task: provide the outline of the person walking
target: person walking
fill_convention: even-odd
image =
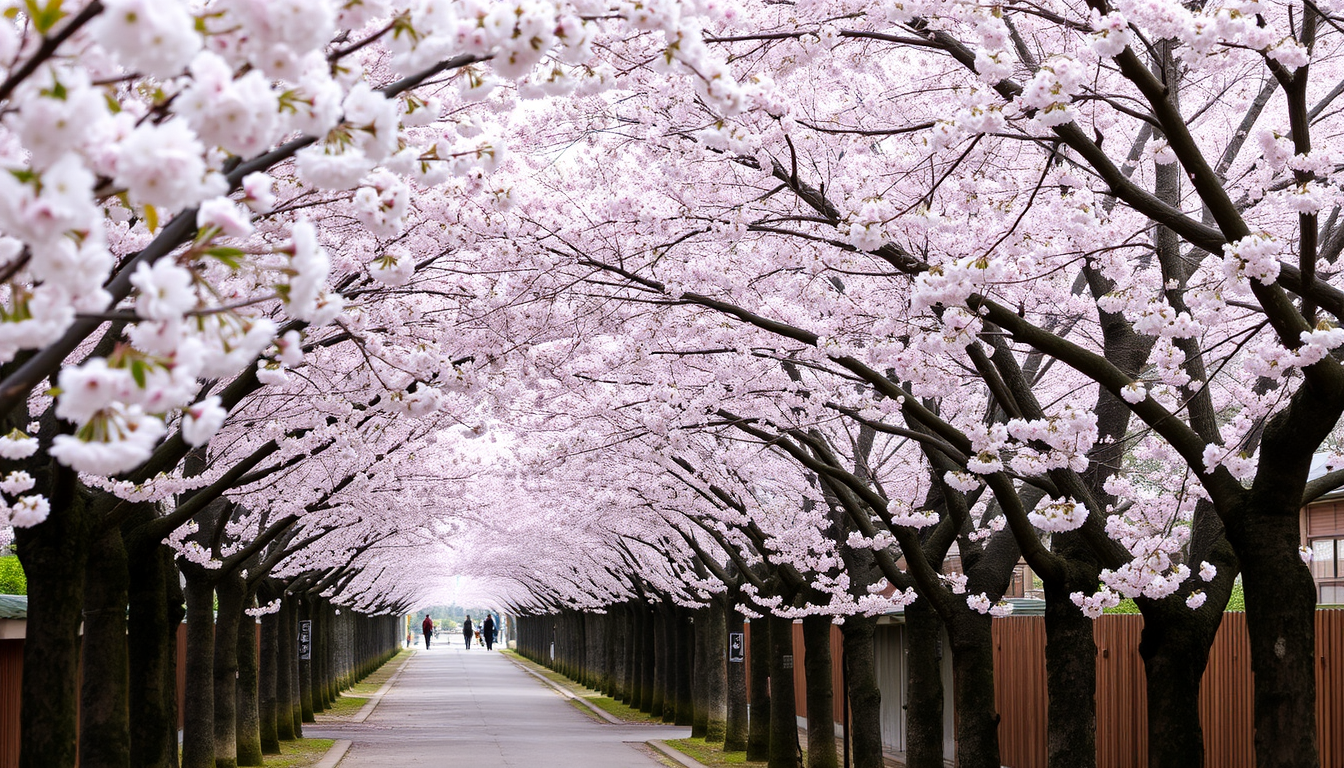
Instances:
[[[482,625],[482,636],[487,650],[492,650],[493,643],[495,639],[496,627],[493,616],[488,614]]]
[[[471,642],[473,634],[473,627],[471,618],[468,614],[465,618],[463,626],[463,633],[465,644],[465,649],[469,650],[471,646]]]
[[[431,637],[434,631],[434,624],[428,613],[426,614],[421,626],[424,636],[426,651],[430,648]]]

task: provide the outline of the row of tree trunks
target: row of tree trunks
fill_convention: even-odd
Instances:
[[[559,612],[518,617],[517,650],[521,655],[604,692],[654,718],[693,726],[693,735],[724,745],[725,751],[746,751],[748,760],[768,761],[770,768],[798,768],[802,765],[794,687],[794,658],[792,619],[758,618],[747,633],[742,616],[725,598],[694,609],[663,602],[652,605],[634,602],[608,608],[605,613]],[[880,699],[874,671],[873,639],[876,619],[850,618],[843,628],[849,692],[833,690],[830,619],[816,616],[804,622],[809,739],[807,768],[834,768],[840,764],[834,729],[834,697],[848,695],[855,725],[850,751],[855,765],[870,768],[881,767]],[[729,633],[744,635],[751,652],[742,647],[729,659]],[[938,724],[941,729],[941,690],[939,686]]]
[[[118,528],[103,529],[79,544],[78,553],[46,536],[27,538],[23,561],[28,572],[41,575],[32,586],[34,620],[25,647],[24,687],[42,686],[41,696],[30,690],[21,713],[20,752],[22,765],[97,768],[227,768],[263,765],[263,754],[278,754],[281,741],[301,738],[303,681],[319,707],[328,708],[339,694],[396,654],[402,626],[398,617],[341,611],[321,597],[286,591],[286,585],[273,581],[249,583],[236,572],[220,573],[175,563],[173,553],[156,538],[143,536],[143,523],[158,513],[147,504]],[[184,725],[179,755],[177,680],[178,631],[186,618],[186,689],[181,712]],[[78,498],[63,503],[67,539],[86,536]],[[312,623],[310,660],[299,663],[299,611],[306,611]],[[258,592],[266,602],[279,599],[279,610],[263,615],[259,632],[252,614]],[[43,618],[42,612],[59,609],[69,623]]]

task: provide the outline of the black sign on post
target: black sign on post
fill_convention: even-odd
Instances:
[[[793,669],[793,657],[790,653],[782,656],[782,665],[783,669],[789,670]]]
[[[311,660],[311,620],[300,620],[299,625],[298,650],[300,660]]]
[[[744,633],[740,632],[729,632],[728,657],[728,662],[744,662],[745,658]]]

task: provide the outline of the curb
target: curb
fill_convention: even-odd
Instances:
[[[350,723],[364,723],[380,702],[382,697],[394,685],[415,654],[411,654],[402,662],[398,668],[380,688],[370,697],[368,702],[351,718]],[[329,766],[321,764],[313,768],[333,768],[337,762],[332,762]],[[333,746],[333,751],[339,746],[340,742]],[[348,748],[348,742],[345,747]]]
[[[674,761],[687,768],[707,768],[706,766],[680,751],[672,747],[662,740],[647,740],[645,744],[656,751]]]
[[[571,692],[553,681],[525,666],[519,661],[510,656],[505,656],[517,667],[553,689],[566,699],[574,700],[585,707],[610,724],[629,724],[581,697],[575,695]]]
[[[341,761],[352,744],[352,740],[337,740],[321,760],[312,766],[312,768],[336,768],[337,764]]]

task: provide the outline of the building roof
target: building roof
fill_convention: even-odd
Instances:
[[[1313,455],[1308,477],[1308,483],[1327,474],[1330,470],[1327,466],[1327,461],[1334,459],[1338,465],[1339,454],[1331,452],[1320,452]],[[1344,496],[1344,487],[1331,491],[1313,501],[1320,501],[1330,499],[1336,499]]]
[[[6,595],[0,594],[0,619],[26,619],[27,614],[28,600],[27,596],[11,595]]]

